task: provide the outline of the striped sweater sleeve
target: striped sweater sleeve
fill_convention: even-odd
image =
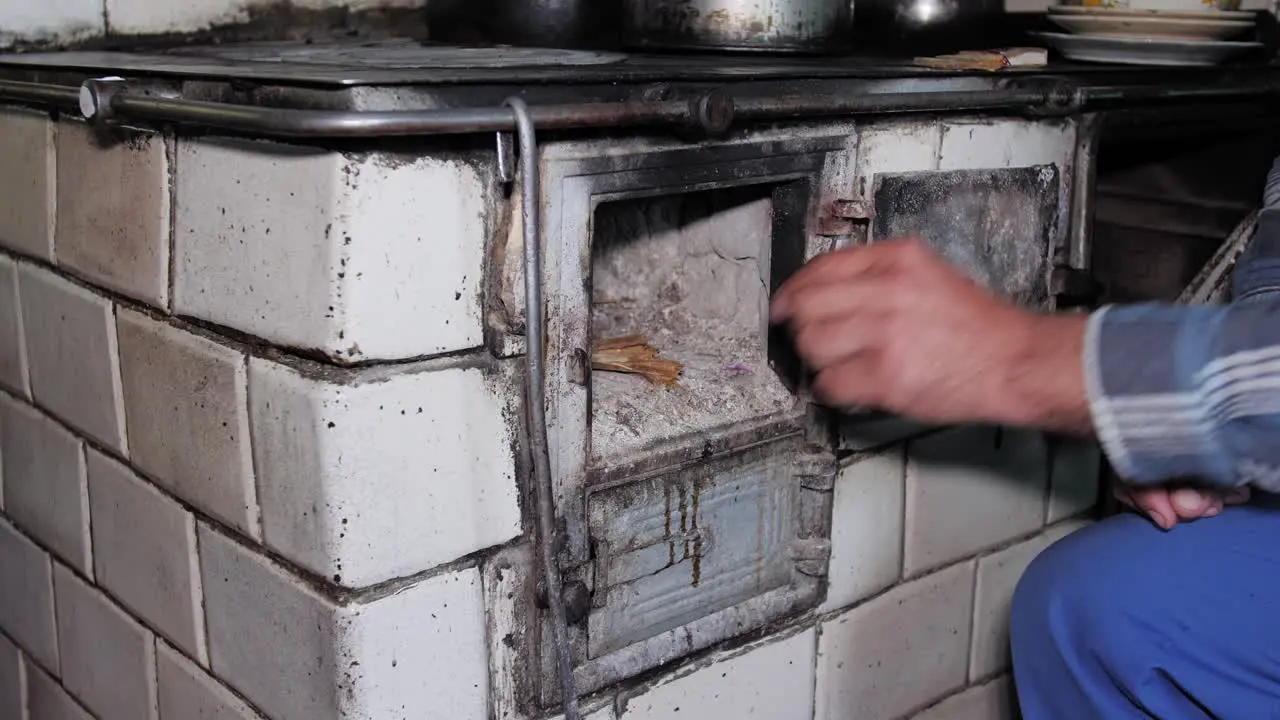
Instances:
[[[1098,438],[1117,472],[1134,484],[1156,484],[1185,478],[1225,488],[1247,484],[1273,492],[1280,491],[1280,210],[1265,210],[1260,216],[1255,238],[1236,269],[1231,305],[1189,308],[1154,303],[1102,308],[1089,319],[1085,343],[1085,373],[1090,409]]]

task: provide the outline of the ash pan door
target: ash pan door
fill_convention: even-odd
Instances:
[[[1049,301],[1048,268],[1058,224],[1060,172],[1055,164],[1023,167],[924,172],[881,175],[876,179],[874,201],[874,238],[919,237],[978,282],[1018,304],[1041,307]]]

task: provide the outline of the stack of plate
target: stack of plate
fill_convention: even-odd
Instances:
[[[1038,33],[1044,40],[1070,60],[1127,64],[1177,66],[1209,66],[1256,48],[1262,47],[1262,43],[1232,40],[1254,28],[1256,20],[1255,13],[1233,9],[1222,9],[1206,0],[1117,0],[1105,6],[1060,5],[1049,8],[1049,19],[1070,33]]]

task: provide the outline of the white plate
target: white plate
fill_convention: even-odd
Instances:
[[[1156,39],[1132,39],[1070,35],[1057,33],[1035,33],[1068,59],[1093,62],[1140,65],[1179,66],[1210,66],[1218,64],[1230,57],[1249,50],[1263,47],[1262,43],[1244,42],[1184,41]]]
[[[1135,16],[1119,17],[1109,16],[1049,14],[1049,20],[1075,34],[1105,37],[1146,38],[1160,38],[1190,40],[1219,40],[1237,35],[1254,26],[1254,22],[1243,20],[1215,20],[1174,18],[1155,16]]]
[[[1184,11],[1091,7],[1068,5],[1055,5],[1048,8],[1050,16],[1057,15],[1090,16],[1114,18],[1131,17],[1203,20],[1239,20],[1256,21],[1256,14],[1248,11]]]

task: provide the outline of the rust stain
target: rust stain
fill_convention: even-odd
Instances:
[[[680,495],[679,499],[680,521],[680,533],[684,537],[683,548],[683,555],[682,560],[690,558],[690,544],[688,538],[688,499],[684,487],[679,488]]]
[[[668,538],[669,554],[668,567],[675,565],[675,544],[671,537],[671,520],[672,506],[671,489],[670,485],[664,485],[665,517],[665,524],[664,533],[666,538]]]
[[[763,565],[759,560],[764,557],[765,534],[765,521],[767,510],[764,502],[759,502],[756,507],[756,555],[755,570],[756,586],[759,587],[763,584]]]
[[[702,536],[698,531],[700,494],[702,489],[702,478],[696,478],[694,485],[693,492],[691,528],[694,536],[694,544],[691,574],[692,587],[698,587],[700,581],[702,545]]]

